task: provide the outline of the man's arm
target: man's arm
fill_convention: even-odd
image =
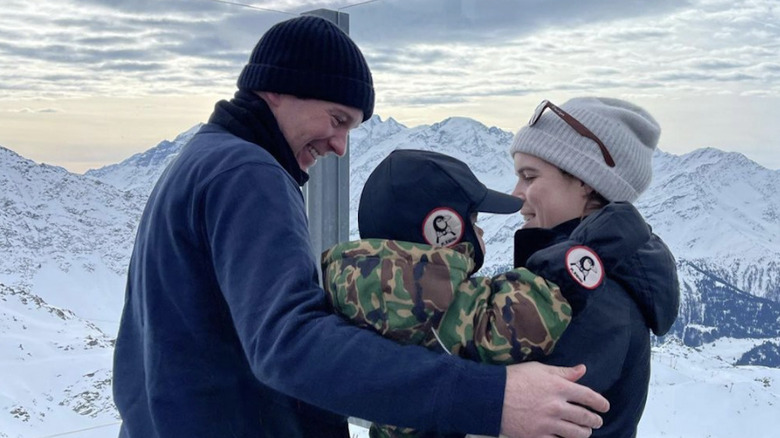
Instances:
[[[533,361],[507,367],[507,376],[501,426],[501,434],[515,438],[548,437],[586,438],[591,435],[593,429],[601,427],[603,423],[599,415],[586,408],[603,413],[609,409],[609,403],[605,398],[587,387],[574,383],[586,373],[584,364],[569,368],[548,366]]]
[[[479,433],[496,435],[499,431],[506,372],[503,367],[485,365],[438,354],[422,347],[400,345],[371,331],[356,327],[331,312],[324,292],[318,284],[317,271],[311,248],[302,196],[282,168],[263,163],[248,163],[231,169],[210,181],[203,194],[204,236],[210,249],[216,277],[250,367],[259,381],[281,393],[333,412],[377,422],[445,433]]]

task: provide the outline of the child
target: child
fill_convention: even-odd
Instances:
[[[523,204],[519,198],[488,189],[478,180],[465,163],[440,153],[416,150],[396,150],[380,163],[365,183],[359,204],[358,221],[361,240],[339,244],[324,253],[322,260],[324,288],[336,311],[354,323],[375,330],[384,336],[404,344],[419,344],[483,362],[507,364],[536,359],[550,353],[572,318],[572,308],[556,286],[522,267],[491,278],[470,276],[482,266],[485,248],[481,230],[476,224],[478,212],[509,214],[519,211]],[[372,425],[370,433],[371,437],[408,437],[425,436],[411,429]]]

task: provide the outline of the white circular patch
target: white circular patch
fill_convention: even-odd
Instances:
[[[574,280],[582,286],[588,289],[595,289],[602,283],[604,276],[603,265],[600,259],[593,250],[584,246],[576,246],[569,249],[566,254],[566,268]]]
[[[443,207],[432,210],[426,217],[423,223],[423,235],[427,243],[432,246],[441,247],[448,247],[456,244],[460,242],[464,232],[462,217],[452,209]]]

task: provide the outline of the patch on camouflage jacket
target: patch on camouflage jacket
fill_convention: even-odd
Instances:
[[[474,266],[472,245],[468,243],[459,244],[452,248],[432,247],[428,245],[380,239],[366,239],[337,245],[324,253],[322,259],[323,285],[336,312],[358,325],[371,328],[383,335],[400,343],[432,346],[437,342],[432,330],[436,329],[444,347],[452,353],[484,362],[504,364],[536,359],[550,352],[571,320],[571,309],[557,286],[523,268],[517,268],[492,278],[467,276]]]

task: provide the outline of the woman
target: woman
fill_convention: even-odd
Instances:
[[[580,382],[605,395],[612,408],[603,417],[604,425],[591,436],[634,437],[646,402],[650,372],[650,329],[657,335],[666,334],[676,318],[679,304],[679,286],[673,257],[661,239],[654,235],[632,204],[647,188],[652,176],[652,156],[660,134],[658,123],[642,108],[622,100],[605,98],[575,98],[558,107],[547,100],[542,102],[528,124],[517,133],[510,149],[518,178],[514,194],[525,201],[521,210],[525,223],[515,236],[515,263],[559,285],[567,297],[566,289],[589,290],[583,310],[576,315],[551,355],[541,359],[544,363],[561,365],[586,364],[588,371]]]

